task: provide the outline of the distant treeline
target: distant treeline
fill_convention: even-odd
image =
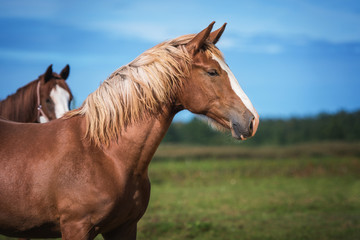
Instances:
[[[360,141],[360,110],[350,113],[343,111],[333,114],[322,113],[314,117],[283,119],[261,119],[258,131],[255,137],[247,141],[240,143],[247,145],[286,145],[298,143],[302,143],[328,141],[346,141],[351,142]],[[203,121],[196,118],[187,123],[177,122],[173,123],[163,141],[163,143],[179,144],[210,145],[226,145],[239,144],[239,142],[232,139],[230,133],[221,133],[212,129]]]

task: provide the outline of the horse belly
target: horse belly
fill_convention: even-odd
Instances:
[[[0,233],[6,235],[14,237],[29,237],[33,238],[46,237],[58,237],[60,228],[52,209],[46,201],[42,203],[37,201],[31,201],[31,198],[26,199],[20,199],[16,196],[12,195],[12,196],[6,195],[9,197],[13,197],[14,201],[15,202],[0,200]]]
[[[9,237],[20,238],[59,238],[61,237],[61,233],[58,226],[53,223],[49,222],[50,223],[42,223],[42,224],[38,226],[34,226],[30,228],[26,229],[19,230],[18,226],[14,228],[14,227],[0,225],[0,233]]]
[[[0,233],[15,237],[28,236],[28,234],[33,233],[37,236],[43,233],[59,236],[54,233],[60,229],[56,225],[56,208],[53,202],[49,178],[51,174],[51,170],[43,171],[37,168],[35,163],[22,158],[11,158],[9,153],[7,158],[2,158],[0,162],[1,163],[0,174]],[[45,164],[45,167],[50,167]],[[22,159],[25,161],[18,160]]]

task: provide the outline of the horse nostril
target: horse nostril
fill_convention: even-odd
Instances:
[[[249,132],[251,136],[252,134],[254,129],[254,125],[253,127],[255,118],[253,117],[251,117],[250,119]]]

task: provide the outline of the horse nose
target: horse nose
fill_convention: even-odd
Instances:
[[[258,127],[259,122],[258,115],[254,116],[253,114],[244,114],[248,116],[244,116],[240,121],[232,120],[230,121],[231,125],[231,132],[233,137],[237,139],[245,140],[255,135],[256,132]]]

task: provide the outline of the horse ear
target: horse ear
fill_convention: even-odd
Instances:
[[[210,36],[209,34],[208,40],[214,44],[216,44],[222,35],[225,29],[227,23],[224,23],[223,26],[216,30],[210,33]]]
[[[61,72],[60,75],[62,79],[66,80],[68,78],[70,69],[69,65],[67,64]]]
[[[186,45],[187,50],[194,55],[195,54],[200,50],[207,38],[208,38],[214,24],[215,24],[214,20],[210,25],[199,33],[188,43]]]
[[[44,75],[44,79],[45,83],[51,79],[52,77],[53,70],[52,69],[52,63],[47,69]]]

